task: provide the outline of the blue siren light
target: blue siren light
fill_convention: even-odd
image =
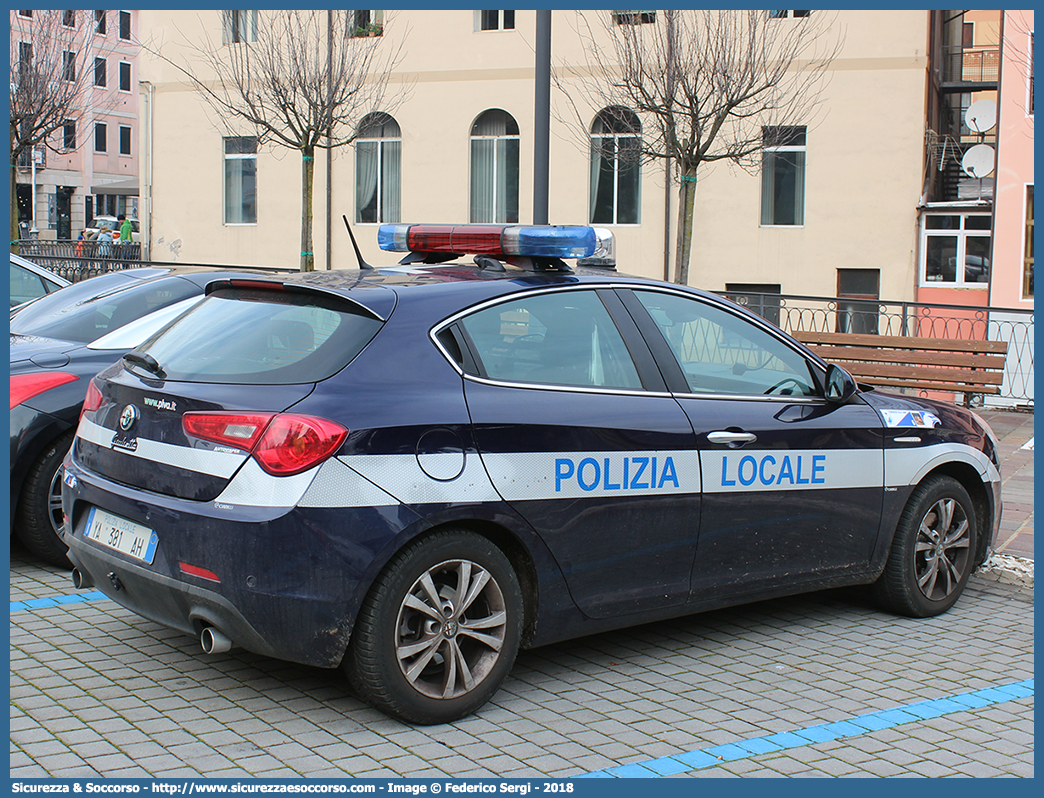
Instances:
[[[587,226],[453,225],[381,225],[378,231],[378,244],[383,251],[472,254],[542,258],[583,258],[593,256],[599,245],[599,236],[595,229]]]

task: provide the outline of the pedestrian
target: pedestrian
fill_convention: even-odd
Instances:
[[[78,260],[78,268],[81,272],[86,268],[87,264],[83,259],[87,245],[83,230],[81,230],[78,237],[77,242],[74,249],[75,255]]]
[[[119,239],[116,229],[110,230],[106,228],[101,228],[98,233],[99,247],[99,256],[104,259],[108,259],[112,256],[113,242]]]
[[[124,260],[129,259],[132,240],[133,226],[129,218],[122,214],[118,216],[119,234],[119,257]]]

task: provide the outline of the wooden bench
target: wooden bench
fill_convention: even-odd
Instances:
[[[829,362],[835,362],[850,372],[857,382],[877,386],[963,393],[968,406],[972,394],[999,394],[1008,346],[1006,342],[843,333],[797,331],[790,334]]]

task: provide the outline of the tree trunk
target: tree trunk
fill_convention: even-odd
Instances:
[[[300,272],[314,271],[313,234],[312,226],[313,220],[314,151],[314,147],[309,145],[302,149],[302,208],[301,231],[301,249]]]
[[[694,206],[694,202],[696,191],[696,175],[695,170],[685,170],[680,178],[678,221],[676,255],[675,278],[674,282],[681,285],[687,285],[689,278],[689,264],[691,249]]]

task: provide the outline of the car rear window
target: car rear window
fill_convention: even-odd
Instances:
[[[293,384],[319,381],[331,376],[351,362],[383,325],[349,301],[335,297],[262,289],[227,288],[217,290],[197,306],[138,349],[156,359],[167,380],[229,384]]]
[[[200,288],[191,282],[173,277],[141,281],[115,272],[73,285],[43,297],[12,316],[9,328],[12,333],[45,337],[74,342],[88,343],[152,312],[200,293]]]

